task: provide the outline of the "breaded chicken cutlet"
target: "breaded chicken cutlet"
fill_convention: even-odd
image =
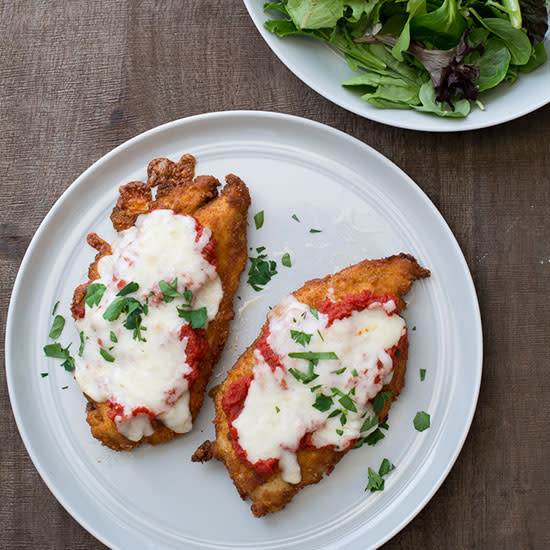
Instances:
[[[164,158],[153,159],[149,165],[147,182],[134,181],[120,187],[120,195],[111,215],[113,226],[119,233],[114,244],[109,244],[92,232],[86,240],[98,252],[88,271],[89,280],[75,289],[71,310],[81,337],[81,346],[74,376],[88,399],[87,420],[93,436],[113,450],[130,450],[144,442],[155,445],[172,439],[190,430],[192,421],[200,411],[209,377],[222,352],[233,316],[233,297],[247,260],[246,222],[250,198],[246,185],[235,175],[229,174],[222,190],[218,193],[219,182],[214,176],[202,175],[194,178],[195,158],[186,154],[176,163]]]
[[[406,307],[403,299],[415,280],[429,277],[430,272],[420,266],[412,256],[403,254],[379,260],[366,260],[325,278],[312,280],[279,303],[270,313],[257,339],[241,356],[215,392],[215,415],[216,440],[203,442],[191,459],[202,462],[215,458],[224,463],[241,497],[251,499],[253,516],[259,517],[284,508],[298,491],[330,474],[335,466],[350,449],[361,445],[365,439],[387,416],[392,402],[396,400],[404,385],[408,346],[406,325],[399,312]]]

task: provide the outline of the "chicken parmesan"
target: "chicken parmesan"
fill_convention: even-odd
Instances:
[[[419,265],[413,257],[402,254],[381,260],[366,260],[331,276],[307,282],[303,287],[284,299],[270,312],[259,336],[239,359],[215,394],[216,416],[216,441],[203,443],[192,457],[193,461],[206,461],[213,457],[224,462],[242,498],[251,498],[253,515],[259,517],[283,508],[302,487],[320,481],[350,449],[360,446],[386,417],[391,404],[403,389],[408,348],[407,327],[401,313],[405,306],[403,299],[415,280],[428,277],[430,273]]]
[[[185,154],[177,164],[162,158],[149,163],[147,183],[132,182],[120,188],[120,196],[110,218],[119,234],[110,245],[93,233],[88,236],[88,243],[99,251],[89,270],[89,281],[76,289],[71,310],[80,338],[80,348],[75,359],[75,380],[88,399],[87,418],[93,436],[114,450],[129,450],[145,442],[157,444],[188,432],[201,407],[207,382],[224,346],[233,314],[232,300],[247,260],[246,237],[246,220],[250,199],[246,185],[235,175],[227,176],[225,186],[218,195],[219,181],[211,176],[194,176],[195,158]]]

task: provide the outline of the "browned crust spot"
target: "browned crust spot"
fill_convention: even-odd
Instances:
[[[210,349],[198,366],[199,376],[190,391],[190,409],[193,419],[197,416],[203,403],[205,390],[214,366],[218,361],[228,335],[230,322],[233,317],[233,297],[238,287],[240,275],[247,262],[246,220],[250,197],[247,187],[237,176],[230,174],[226,177],[226,184],[218,196],[219,181],[211,175],[194,177],[195,159],[192,155],[183,155],[177,163],[163,158],[154,159],[149,163],[147,183],[131,182],[118,188],[120,194],[110,218],[116,231],[121,231],[134,225],[139,215],[147,213],[157,208],[169,208],[176,212],[195,216],[200,223],[211,230],[215,239],[219,275],[222,283],[223,295],[217,315],[207,328],[206,335]],[[87,420],[94,437],[113,450],[130,450],[145,442],[155,445],[182,435],[171,430],[159,421],[153,420],[154,433],[136,442],[130,441],[117,431],[116,424],[108,417],[109,409],[107,403],[98,403],[88,397]],[[87,286],[98,277],[97,264],[102,257],[112,253],[110,245],[92,232],[86,240],[98,253],[89,268],[89,280],[75,289],[72,305],[73,318],[78,318],[78,312],[83,310]],[[157,191],[153,197],[153,187]]]
[[[204,442],[193,456],[198,461],[206,461],[213,457],[224,463],[241,497],[252,500],[251,510],[254,516],[259,517],[284,508],[294,495],[304,487],[318,482],[326,475],[330,474],[336,465],[349,450],[339,451],[328,449],[300,449],[296,455],[302,471],[302,481],[295,485],[284,481],[278,473],[266,479],[250,468],[240,462],[236,456],[231,443],[228,421],[222,408],[222,398],[233,382],[245,376],[251,376],[254,364],[253,351],[267,326],[266,322],[255,342],[244,352],[230,371],[215,396],[216,416],[214,422],[216,429],[216,442]],[[391,294],[399,297],[404,308],[403,296],[408,293],[414,281],[431,276],[430,272],[419,265],[413,256],[400,254],[388,258],[377,260],[365,260],[332,275],[306,282],[304,286],[293,293],[296,298],[314,308],[332,292],[331,297],[337,301],[350,294],[369,290],[378,294]],[[382,422],[387,416],[391,405],[398,397],[404,385],[408,349],[405,348],[399,358],[391,382],[383,387],[381,391],[391,390],[391,395],[378,415]]]

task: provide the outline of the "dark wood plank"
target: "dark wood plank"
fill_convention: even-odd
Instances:
[[[401,130],[370,122],[336,107],[303,85],[274,56],[258,34],[241,3],[198,0],[64,2],[39,0],[0,3],[0,150],[0,182],[4,207],[0,213],[0,327],[3,341],[7,305],[18,266],[36,228],[57,198],[87,166],[117,145],[143,131],[176,118],[209,111],[252,108],[279,111],[315,119],[354,135],[389,157],[415,179],[443,213],[463,249],[477,286],[484,324],[485,356],[483,383],[474,424],[459,459],[445,483],[418,517],[384,547],[388,549],[445,548],[550,548],[550,535],[546,525],[550,512],[550,446],[545,427],[550,408],[544,383],[550,352],[546,343],[550,330],[546,304],[550,296],[550,150],[550,106],[503,126],[474,132],[438,135]],[[20,439],[11,413],[3,369],[0,375],[0,485],[2,489],[0,548],[100,549],[104,547],[76,523],[56,501],[37,474]]]

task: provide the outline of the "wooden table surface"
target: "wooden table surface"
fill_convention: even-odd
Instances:
[[[232,109],[262,109],[302,116],[333,126],[371,145],[407,172],[429,196],[446,219],[461,246],[476,284],[483,319],[485,348],[483,378],[477,411],[467,441],[447,480],[420,514],[383,548],[388,549],[445,548],[550,548],[550,440],[548,436],[550,361],[548,301],[550,297],[550,105],[515,121],[491,129],[455,134],[431,134],[396,129],[365,120],[334,105],[312,91],[287,70],[263,42],[241,2],[205,0],[71,0],[10,0],[0,3],[0,179],[2,203],[0,218],[0,287],[2,343],[9,298],[16,274],[31,237],[56,199],[84,169],[114,147],[148,129],[174,119],[205,112]],[[27,454],[12,416],[3,369],[0,375],[0,549],[100,549],[104,546],[75,522],[46,488]]]

